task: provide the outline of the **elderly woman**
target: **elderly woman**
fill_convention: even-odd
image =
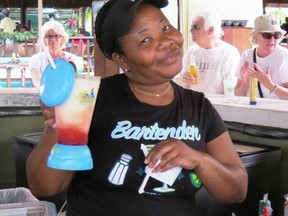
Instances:
[[[30,59],[29,65],[31,73],[32,81],[34,87],[39,87],[39,85],[42,73],[46,67],[51,61],[53,59],[62,58],[68,61],[76,62],[77,56],[71,53],[62,50],[66,47],[66,44],[69,39],[69,35],[65,31],[63,25],[57,21],[47,21],[42,27],[40,37],[39,39],[43,46],[45,51],[33,55]]]
[[[278,18],[269,14],[265,14],[258,17],[254,20],[254,29],[251,35],[251,42],[258,47],[243,52],[237,72],[238,80],[235,89],[235,95],[242,96],[248,96],[250,85],[249,83],[250,77],[257,77],[260,84],[258,86],[259,96],[265,98],[288,99],[288,49],[278,45],[286,32],[281,29]]]
[[[118,64],[125,72],[101,79],[89,134],[88,147],[90,148],[94,163],[93,169],[79,172],[75,171],[55,170],[47,167],[46,163],[49,153],[56,142],[56,133],[52,127],[55,122],[54,109],[50,107],[44,107],[45,123],[46,127],[40,142],[27,159],[27,170],[29,186],[34,195],[41,197],[58,193],[68,188],[67,195],[68,210],[67,215],[101,215],[174,216],[198,216],[196,208],[195,194],[204,186],[215,199],[224,203],[244,201],[247,190],[247,174],[221,118],[204,94],[183,88],[174,83],[171,79],[181,70],[183,53],[183,38],[180,32],[171,25],[160,9],[168,4],[168,0],[110,0],[98,11],[95,27],[98,46],[104,55]],[[149,168],[147,174],[153,176],[147,179],[144,171]],[[170,186],[163,187],[168,179]]]

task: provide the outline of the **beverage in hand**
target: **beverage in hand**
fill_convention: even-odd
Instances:
[[[194,78],[194,84],[197,84],[198,82],[198,70],[195,64],[193,64],[189,66],[189,71],[192,75]]]
[[[76,78],[74,87],[72,92],[70,96],[64,104],[55,108],[56,121],[57,127],[58,143],[69,145],[86,145],[91,121],[100,82],[100,78],[98,77],[80,76]]]

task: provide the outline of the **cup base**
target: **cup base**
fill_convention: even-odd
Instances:
[[[87,145],[76,146],[72,146],[60,144],[56,143],[58,144],[55,144],[51,151],[47,161],[47,166],[51,168],[63,170],[88,170],[93,168],[93,163],[90,150],[89,149]]]

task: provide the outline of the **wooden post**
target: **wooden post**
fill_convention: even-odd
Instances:
[[[94,39],[94,75],[104,77],[113,75],[119,73],[119,69],[115,63],[104,56],[100,50],[96,42],[96,39]]]

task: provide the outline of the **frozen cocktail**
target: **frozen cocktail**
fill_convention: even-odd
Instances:
[[[100,77],[86,76],[77,76],[75,80],[75,84],[70,96],[65,103],[59,106],[55,107],[58,143],[69,145],[87,145],[87,137],[94,108],[96,98],[100,81]]]
[[[47,162],[48,167],[66,170],[87,170],[93,168],[93,163],[90,151],[87,145],[88,135],[94,108],[100,83],[100,77],[90,76],[86,76],[75,74],[73,67],[68,62],[56,59],[55,62],[57,69],[49,68],[45,70],[42,76],[40,84],[40,97],[44,104],[48,106],[54,106],[55,108],[56,129],[57,135],[57,142],[52,149]]]

